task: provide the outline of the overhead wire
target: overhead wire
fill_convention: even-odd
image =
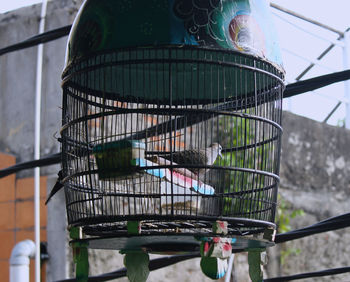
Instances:
[[[285,18],[274,12],[272,14],[281,20],[287,23],[297,29],[315,38],[319,39],[328,43],[331,43],[337,46],[342,47],[344,44],[340,41],[338,40],[340,39],[339,36],[337,40],[332,40],[316,34],[290,21]]]
[[[296,83],[289,84],[287,85],[283,95],[283,98],[287,98],[300,94],[320,88],[327,86],[331,84],[339,82],[350,79],[350,70],[346,70],[344,71],[336,72],[329,74],[324,75],[315,77],[313,78],[295,82]]]
[[[284,233],[277,234],[275,238],[275,243],[278,244],[325,232],[336,230],[343,228],[350,227],[350,213],[330,218],[309,226],[299,229]],[[20,170],[32,168],[37,165],[43,166],[55,164],[61,162],[61,153],[56,153],[58,154],[49,155],[38,160],[23,163],[1,170],[0,171],[0,178],[16,172]],[[151,261],[154,269],[165,267],[178,262],[189,259],[189,256],[175,256],[173,257],[167,257],[163,262],[160,258],[155,261]],[[126,275],[125,269],[122,269],[115,272],[108,273],[101,276],[95,276],[88,280],[90,281],[106,281],[117,278],[122,277]],[[333,270],[325,270],[320,272],[324,275],[331,275]],[[290,280],[267,280],[268,282],[277,281],[288,281],[293,279],[289,278]],[[304,275],[311,275],[307,273],[305,274],[297,274],[304,278]],[[199,254],[192,254],[193,257],[199,257]],[[60,280],[63,281],[76,281],[73,279],[68,280]],[[317,276],[319,272],[315,272]],[[161,263],[162,266],[158,265]]]
[[[44,32],[29,38],[21,42],[5,47],[0,49],[0,56],[1,56],[5,54],[23,49],[35,46],[39,44],[46,43],[60,38],[68,35],[70,31],[72,25],[68,25],[63,27]]]
[[[7,176],[18,172],[22,170],[31,169],[35,168],[36,167],[40,167],[52,165],[57,164],[61,162],[61,153],[54,153],[56,154],[52,154],[39,158],[41,159],[28,161],[26,162],[22,162],[6,168],[0,170],[0,178],[6,177]]]
[[[307,62],[309,63],[311,62],[315,65],[332,72],[336,70],[332,68],[327,66],[327,65],[321,63],[316,60],[313,60],[301,55],[300,55],[293,51],[286,48],[282,48],[283,51],[297,58]]]
[[[278,244],[302,238],[308,236],[317,234],[342,228],[350,227],[350,213],[347,214],[336,216],[306,227],[285,233],[277,234],[275,238],[275,243]],[[326,276],[350,272],[350,267],[345,267],[339,268],[330,269],[314,272],[305,273],[288,276],[278,277],[266,279],[262,280],[265,282],[275,282],[296,280],[306,278]],[[151,271],[177,263],[186,260],[198,257],[200,257],[199,252],[187,255],[178,255],[165,257],[164,260],[161,258],[154,259],[150,261],[149,268]],[[116,271],[96,276],[91,276],[88,281],[106,281],[127,276],[126,275],[126,269],[123,268]],[[57,281],[55,282],[66,282],[75,281],[75,279],[66,279]]]
[[[278,5],[271,2],[270,6],[280,11],[298,18],[311,23],[318,26],[326,29],[335,33],[339,35],[337,39],[337,41],[342,39],[343,37],[344,39],[344,34],[350,30],[350,28],[346,29],[346,31],[342,32],[333,28],[329,26],[313,20],[302,15],[294,12]],[[320,60],[325,56],[338,44],[334,43],[331,43],[316,59],[316,60]],[[308,73],[315,65],[316,64],[312,63],[307,67],[297,76],[295,80],[298,81]]]
[[[175,255],[171,256],[167,256],[160,258],[150,260],[149,265],[149,270],[152,271],[165,267],[169,266],[173,264],[198,257],[200,256],[199,253],[194,253],[196,254]],[[116,271],[112,272],[111,272],[96,276],[90,276],[88,279],[89,282],[95,282],[108,281],[113,279],[117,279],[126,276],[126,268],[122,268]],[[76,281],[75,277],[74,279],[69,279],[59,280],[55,282],[71,282]]]
[[[327,25],[320,22],[312,19],[300,14],[288,9],[276,4],[271,2],[270,5],[272,7],[280,11],[293,16],[300,19],[310,23],[328,30],[338,34],[341,36],[345,35],[344,34],[343,32]]]
[[[349,70],[346,70],[341,72],[337,72],[305,80],[299,81],[301,76],[305,75],[303,74],[299,75],[296,83],[291,84],[287,85],[283,97],[286,98],[323,87],[333,83],[342,81],[348,79],[350,79]],[[68,25],[63,27],[39,34],[35,36],[31,37],[24,41],[4,48],[0,49],[0,56],[2,55],[22,49],[31,47],[36,45],[54,40],[68,35],[72,25]],[[314,63],[309,66],[314,66]],[[319,60],[320,56],[316,59]]]
[[[326,219],[315,224],[299,229],[298,229],[284,233],[278,234],[276,235],[275,242],[276,244],[283,243],[289,241],[299,239],[308,236],[316,234],[335,230],[350,227],[350,213]]]
[[[345,80],[350,79],[350,69],[345,71],[337,72],[321,76],[316,77],[309,79],[288,84],[285,89],[283,96],[284,98],[288,98],[297,95],[320,88],[335,83]],[[4,177],[22,170],[29,169],[33,169],[31,168],[57,164],[61,162],[61,153],[57,153],[45,156],[37,160],[33,160],[16,164],[14,165],[0,170],[0,178]]]
[[[319,271],[313,272],[304,273],[293,275],[288,276],[284,276],[273,278],[264,279],[263,282],[282,282],[287,281],[298,280],[308,278],[321,277],[333,275],[348,273],[350,272],[350,267],[344,267],[340,268],[336,268]]]

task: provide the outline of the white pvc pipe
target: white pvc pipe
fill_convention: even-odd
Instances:
[[[16,244],[12,250],[10,260],[10,282],[29,282],[29,270],[30,258],[35,257],[35,245],[33,241],[29,240],[25,240]]]
[[[350,68],[350,31],[346,31],[345,33],[344,31],[344,39],[343,58],[343,64],[344,70],[349,70]],[[345,82],[344,80],[344,96],[346,100],[350,102],[350,80],[346,80]],[[350,130],[350,103],[348,102],[346,104],[346,108],[345,127]]]
[[[38,45],[37,57],[36,80],[35,114],[35,124],[34,157],[35,160],[40,159],[40,133],[41,129],[40,125],[41,121],[41,107],[42,85],[42,77],[43,55],[43,44]],[[35,282],[41,282],[40,273],[40,208],[40,168],[36,167],[34,171],[34,211],[35,241]],[[47,7],[47,0],[43,0],[41,11],[41,15],[39,27],[39,34],[44,32],[45,28],[45,22]]]
[[[236,255],[232,254],[231,255],[229,259],[228,265],[228,269],[225,276],[225,282],[230,282],[231,280],[231,275],[233,267],[234,261],[234,256]]]

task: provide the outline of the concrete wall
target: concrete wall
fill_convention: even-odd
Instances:
[[[286,214],[296,210],[302,210],[306,214],[291,219],[291,230],[308,226],[330,217],[350,212],[350,151],[348,147],[350,143],[350,131],[346,129],[327,125],[302,117],[294,115],[288,112],[283,112],[283,125],[282,152],[280,176],[281,180],[279,190],[281,198],[287,205]],[[322,270],[333,268],[350,266],[350,235],[347,229],[336,230],[277,245],[268,250],[269,262],[265,269],[265,277],[275,277]],[[247,276],[247,255],[243,253],[236,256],[237,282],[243,282],[250,281]],[[350,281],[350,273],[339,275],[305,279],[305,281]],[[281,262],[281,256],[285,256],[285,261],[282,266]]]
[[[17,162],[32,160],[34,153],[34,120],[35,98],[35,86],[37,47],[32,47],[4,55],[0,57],[0,87],[1,91],[0,108],[0,150],[17,156]],[[41,136],[41,155],[59,152],[59,144],[53,136],[60,130],[62,96],[60,87],[61,75],[63,68],[67,37],[64,37],[53,42],[45,44],[44,50],[43,67]],[[0,15],[0,48],[22,41],[38,33],[40,16],[40,5],[36,5]],[[46,30],[50,30],[71,24],[78,9],[79,5],[82,1],[61,0],[49,2],[47,15]],[[57,169],[51,167],[42,171],[46,174],[52,172],[57,173]],[[32,172],[24,172],[21,176]]]
[[[284,130],[282,150],[281,177],[280,191],[282,198],[290,204],[290,209],[303,209],[306,215],[299,217],[292,223],[292,229],[305,226],[326,218],[348,212],[350,204],[349,196],[350,192],[350,151],[347,146],[350,142],[350,131],[322,124],[284,112],[283,126]],[[19,162],[33,159],[34,121],[34,105],[36,56],[37,48],[33,47],[0,57],[0,151],[10,153],[16,157]],[[266,271],[266,275],[273,276],[304,272],[349,265],[350,257],[350,236],[344,229],[310,237],[289,243],[283,247],[276,247],[270,250],[271,259]],[[61,127],[61,99],[60,78],[63,67],[66,37],[44,45],[44,62],[42,120],[42,138],[41,155],[59,152],[59,144],[53,136]],[[66,231],[65,208],[63,193],[59,193],[48,206],[47,236],[50,259],[47,269],[47,281],[53,281],[73,275],[72,259]],[[39,21],[40,6],[36,5],[5,14],[0,15],[0,48],[20,41],[37,34]],[[205,281],[200,272],[198,259],[181,263],[173,267],[151,273],[149,281]],[[47,30],[71,24],[81,1],[57,0],[49,3],[48,10]],[[91,251],[90,272],[94,275],[115,270],[122,267],[122,257],[115,251]],[[240,254],[235,258],[236,282],[248,281],[246,255]],[[48,175],[48,189],[52,189],[59,166],[51,166],[42,170],[42,174]],[[280,250],[301,249],[300,255],[290,255],[282,267],[279,262]],[[307,281],[350,281],[350,276],[346,274],[330,278],[320,278]],[[18,174],[17,178],[31,176],[33,171],[25,171]]]
[[[0,151],[14,155],[17,162],[32,160],[34,153],[34,127],[35,83],[37,47],[33,47],[0,56]],[[61,128],[61,106],[62,102],[61,75],[63,68],[67,37],[53,41],[44,45],[41,126],[41,156],[53,153],[59,152],[61,146],[54,136]],[[47,208],[47,233],[51,234],[47,237],[50,259],[46,268],[48,273],[46,281],[52,281],[69,276],[71,256],[66,231],[65,207],[63,194],[59,194]],[[41,5],[35,5],[0,15],[0,49],[38,34]],[[49,2],[48,7],[46,25],[46,30],[50,30],[71,24],[82,1],[61,0]],[[56,165],[43,168],[40,174],[48,176],[47,186],[42,184],[42,193],[46,196],[46,189],[51,190],[56,178],[60,166]],[[25,170],[16,175],[17,179],[26,179],[33,176],[33,170]],[[33,191],[32,184],[25,187],[29,191]],[[41,239],[46,241],[46,236]],[[46,212],[42,206],[42,212]]]
[[[281,178],[280,193],[283,199],[290,203],[290,209],[302,209],[306,216],[298,217],[292,221],[292,229],[304,227],[328,218],[350,212],[350,131],[343,128],[330,126],[288,113],[284,113],[283,125],[284,131],[282,146]],[[323,233],[287,243],[284,249],[290,249],[300,250],[299,255],[290,255],[280,270],[283,275],[321,270],[331,268],[350,266],[350,237],[349,228]],[[350,273],[331,277],[312,279],[307,281],[350,281]]]

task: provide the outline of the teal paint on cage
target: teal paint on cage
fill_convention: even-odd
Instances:
[[[76,19],[73,24],[68,43],[66,65],[68,65],[77,59],[95,52],[107,51],[130,47],[173,45],[186,45],[224,49],[237,51],[261,57],[281,67],[282,63],[276,32],[274,29],[267,2],[263,0],[247,0],[205,1],[175,0],[90,0],[85,2],[80,10]]]
[[[93,153],[95,157],[98,170],[98,175],[100,180],[112,178],[116,178],[131,175],[138,171],[138,167],[133,164],[133,160],[139,158],[144,158],[145,154],[145,144],[139,141],[135,140],[122,140],[96,145],[93,149]]]
[[[201,1],[179,0],[86,0],[82,6],[74,23],[69,37],[66,55],[66,67],[63,75],[64,79],[69,79],[72,84],[80,86],[88,93],[102,97],[108,97],[122,101],[136,103],[184,105],[193,102],[194,96],[199,104],[210,103],[214,96],[220,101],[244,99],[256,96],[255,89],[259,91],[274,87],[271,76],[267,75],[275,66],[277,70],[276,76],[283,77],[284,73],[276,32],[273,25],[267,2],[263,0],[228,0],[224,1],[214,0]],[[84,71],[84,79],[72,74]]]
[[[96,145],[93,149],[93,153],[102,152],[106,150],[116,150],[128,148],[132,148],[137,149],[137,148],[141,149],[145,149],[146,148],[145,143],[141,142],[137,140],[121,140],[119,141],[108,142],[106,143]]]

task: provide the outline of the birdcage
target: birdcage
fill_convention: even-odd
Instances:
[[[202,1],[203,9],[187,1],[92,1],[86,1],[74,23],[67,49],[67,63],[63,74],[62,163],[69,226],[81,227],[84,234],[94,237],[119,238],[127,236],[129,223],[137,222],[145,244],[151,245],[147,238],[171,238],[165,249],[171,249],[178,235],[196,238],[215,235],[211,225],[219,220],[227,223],[227,237],[244,236],[262,233],[267,229],[274,229],[280,156],[283,80],[284,72],[280,66],[270,24],[264,17],[265,7],[250,5],[250,1]],[[117,247],[123,248],[126,243],[119,239]],[[159,250],[153,243],[151,250]]]

